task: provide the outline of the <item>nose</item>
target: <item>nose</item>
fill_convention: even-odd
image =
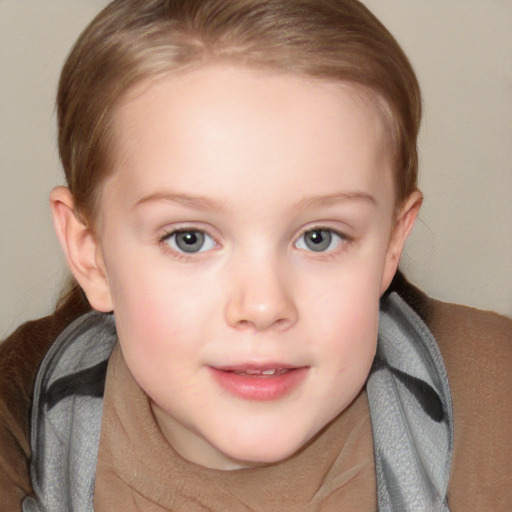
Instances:
[[[263,264],[260,261],[258,266],[247,264],[237,270],[232,269],[230,280],[231,285],[226,307],[226,320],[229,325],[237,329],[251,329],[255,331],[261,331],[269,329],[286,330],[297,322],[298,314],[295,297],[292,292],[291,286],[287,284],[290,280],[277,265]]]

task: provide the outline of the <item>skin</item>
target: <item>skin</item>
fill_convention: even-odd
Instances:
[[[119,162],[102,187],[100,212],[94,231],[74,216],[72,195],[62,186],[52,192],[51,201],[56,229],[71,268],[95,309],[114,312],[121,348],[130,372],[149,397],[157,424],[171,445],[186,459],[211,468],[230,469],[279,462],[297,451],[352,402],[364,386],[376,349],[379,299],[395,272],[404,243],[422,200],[415,192],[396,216],[392,162],[385,120],[373,99],[351,85],[215,64],[167,77],[132,92],[118,108],[114,124]],[[212,367],[273,363],[304,368],[304,378],[285,395],[273,400],[251,400],[226,392],[212,376]],[[183,253],[174,234],[178,230],[206,234],[199,252]],[[320,250],[306,243],[314,229],[332,241]]]

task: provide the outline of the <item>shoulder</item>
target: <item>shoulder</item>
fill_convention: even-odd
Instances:
[[[29,430],[29,424],[32,390],[38,367],[52,340],[47,335],[51,330],[51,316],[22,325],[4,341],[0,345],[0,493],[2,497],[2,501],[7,500],[13,511],[20,507],[22,498],[31,491],[31,487],[28,467],[30,455]]]
[[[461,509],[505,511],[512,507],[512,409],[510,400],[512,396],[512,321],[495,313],[480,311],[472,308],[432,301],[430,327],[437,340],[445,362],[452,394],[454,414],[455,445],[450,489],[451,499],[461,504]]]
[[[512,374],[510,365],[512,360],[512,320],[508,318],[489,311],[483,311],[470,307],[446,303],[437,300],[429,299],[430,316],[428,325],[437,341],[443,356],[448,372],[455,377],[465,377],[484,386],[499,392],[505,384],[512,385]]]
[[[493,312],[476,309],[471,307],[443,302],[430,297],[399,275],[393,284],[393,288],[416,312],[422,319],[435,337],[442,354],[449,376],[454,377],[467,375],[477,381],[481,381],[484,375],[494,375],[495,379],[491,379],[488,384],[493,387],[499,383],[499,377],[503,377],[508,384],[507,378],[512,385],[512,374],[509,370],[512,356],[512,319],[503,316]],[[478,368],[482,373],[475,375],[472,371]],[[497,369],[508,370],[499,374],[494,373]]]
[[[423,319],[437,341],[446,367],[452,395],[454,418],[454,454],[452,465],[449,497],[453,510],[485,510],[502,511],[509,510],[512,505],[512,408],[510,402],[512,395],[512,320],[494,313],[460,305],[445,303],[428,297],[420,291],[410,285],[402,294]]]
[[[52,315],[23,324],[0,344],[0,496],[2,496],[2,506],[6,506],[8,510],[20,510],[23,497],[32,492],[29,473],[30,445],[30,419],[34,382],[41,362],[53,342],[66,325],[83,312],[84,307],[70,303]]]
[[[475,407],[475,397],[491,399],[511,395],[512,389],[512,320],[493,312],[479,310],[471,307],[447,303],[433,299],[418,291],[418,298],[413,307],[420,310],[420,314],[432,333],[437,342],[445,364],[455,402],[465,399],[471,400],[466,405]],[[485,407],[487,403],[478,403],[479,408]],[[456,402],[455,407],[462,405]]]

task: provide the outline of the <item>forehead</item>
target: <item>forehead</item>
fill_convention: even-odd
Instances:
[[[114,135],[117,165],[109,180],[128,185],[138,194],[149,193],[172,182],[173,186],[187,188],[210,186],[226,193],[237,186],[261,187],[267,177],[267,188],[278,193],[300,187],[298,180],[313,179],[318,193],[324,193],[337,182],[348,189],[359,188],[377,189],[391,179],[391,146],[387,119],[381,100],[362,88],[345,83],[224,65],[214,65],[163,77],[140,85],[129,93],[117,108],[114,119]]]

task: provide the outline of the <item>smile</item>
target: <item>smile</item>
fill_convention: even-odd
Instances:
[[[306,378],[310,367],[293,367],[278,365],[273,366],[269,365],[264,367],[259,367],[250,366],[221,368],[209,367],[212,376],[214,380],[222,389],[235,396],[246,400],[263,401],[277,400],[286,396],[298,388]]]

